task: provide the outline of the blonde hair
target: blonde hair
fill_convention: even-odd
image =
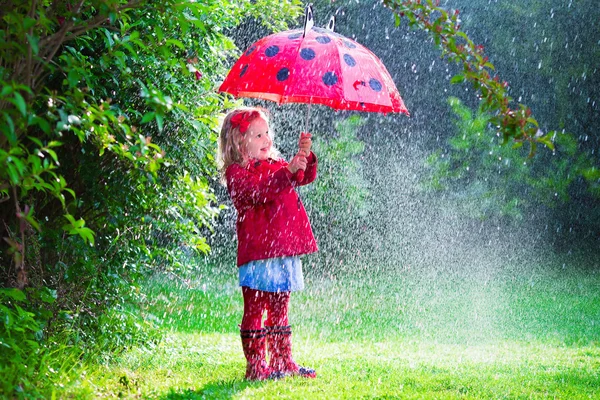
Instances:
[[[231,122],[232,117],[241,113],[257,111],[264,120],[269,124],[269,115],[268,110],[258,107],[238,107],[227,114],[223,121],[219,137],[218,144],[217,163],[220,173],[222,182],[225,183],[225,172],[230,165],[237,164],[244,166],[248,163],[248,158],[242,148],[241,144],[243,139],[243,135],[239,130],[238,126],[234,127]],[[279,153],[273,145],[269,157],[275,159],[279,158]],[[269,126],[269,134],[273,141],[273,135]]]

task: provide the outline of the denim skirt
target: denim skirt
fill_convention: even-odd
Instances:
[[[245,286],[257,290],[269,292],[290,292],[303,290],[304,286],[302,264],[299,256],[283,257],[252,261],[239,267],[239,281],[240,286]]]

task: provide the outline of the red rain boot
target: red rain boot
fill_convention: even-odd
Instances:
[[[265,359],[266,349],[266,329],[261,329],[259,330],[240,330],[241,337],[244,354],[247,360],[247,365],[245,378],[248,380],[257,380],[276,379],[282,377],[282,375],[274,373],[267,364]]]
[[[316,373],[314,369],[298,366],[292,357],[291,346],[291,326],[273,326],[266,327],[268,348],[270,360],[269,365],[273,371],[287,375],[291,375],[300,376],[308,378],[316,378]]]

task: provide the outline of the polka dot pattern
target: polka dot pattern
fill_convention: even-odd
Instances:
[[[351,39],[325,29],[313,27],[304,34],[304,30],[299,29],[274,34],[261,39],[248,48],[236,63],[219,90],[243,97],[253,97],[275,101],[281,104],[290,102],[323,104],[337,109],[356,110],[372,112],[403,112],[408,113],[391,77],[380,60],[367,49]]]
[[[330,72],[325,73],[322,78],[323,83],[328,86],[331,86],[336,84],[338,80],[338,78],[335,72],[330,71]]]
[[[275,45],[268,47],[265,51],[265,55],[268,57],[272,57],[276,56],[279,52],[279,47]]]
[[[321,44],[327,44],[331,42],[331,39],[327,36],[319,36],[315,38],[316,41]]]
[[[290,72],[288,68],[286,67],[282,68],[277,72],[277,73],[276,77],[278,81],[284,81],[288,79],[289,77]]]
[[[308,61],[314,59],[316,55],[315,51],[309,48],[303,48],[305,49],[301,49],[300,54],[301,58]]]
[[[356,61],[352,56],[348,54],[344,54],[343,57],[344,61],[349,67],[353,67],[356,66]]]
[[[374,91],[379,92],[382,90],[382,86],[381,82],[374,78],[371,78],[369,81],[369,85]]]

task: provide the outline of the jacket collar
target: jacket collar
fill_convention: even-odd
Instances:
[[[279,160],[271,159],[273,158],[269,158],[266,160],[249,160],[246,166],[246,169],[261,169],[265,167],[269,167],[274,165],[278,165],[280,163]]]

